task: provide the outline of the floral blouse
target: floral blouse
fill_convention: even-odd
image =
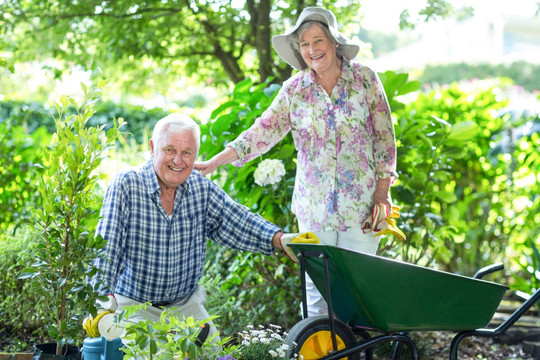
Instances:
[[[375,72],[363,65],[343,60],[342,73],[330,97],[318,83],[312,70],[308,68],[288,79],[283,85],[273,103],[253,125],[228,145],[236,150],[240,159],[233,165],[242,166],[255,157],[268,151],[291,131],[297,151],[297,171],[292,203],[292,210],[299,220],[313,231],[340,231],[360,227],[371,214],[373,193],[378,179],[395,176],[396,160],[396,148],[394,130],[389,107],[383,88]]]

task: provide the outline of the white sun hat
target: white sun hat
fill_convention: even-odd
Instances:
[[[339,44],[343,55],[346,59],[351,60],[358,54],[360,47],[351,40],[342,35],[338,30],[336,18],[332,11],[319,7],[306,7],[300,15],[294,27],[281,35],[277,35],[272,38],[272,43],[275,50],[281,58],[294,68],[300,70],[308,66],[302,58],[300,52],[294,48],[291,40],[291,35],[295,33],[301,25],[307,21],[316,21],[327,25],[330,33],[335,41]]]

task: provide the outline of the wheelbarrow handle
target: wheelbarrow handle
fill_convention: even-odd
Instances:
[[[490,265],[482,268],[477,271],[473,278],[477,279],[481,279],[482,278],[486,275],[497,271],[501,271],[505,268],[503,263],[498,263],[496,264]]]

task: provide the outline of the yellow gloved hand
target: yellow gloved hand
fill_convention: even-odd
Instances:
[[[292,239],[291,243],[305,243],[318,244],[320,243],[318,238],[314,233],[310,232],[306,232],[299,235]]]
[[[392,206],[392,210],[390,214],[390,217],[393,218],[399,218],[400,216],[400,211],[399,213],[400,208],[399,206],[393,205]]]
[[[83,327],[86,332],[89,336],[94,338],[100,336],[100,333],[98,327],[99,322],[103,316],[108,315],[106,314],[114,313],[114,311],[110,310],[106,310],[98,313],[95,318],[94,318],[90,315],[84,319],[83,323]]]
[[[282,247],[286,254],[292,261],[297,263],[299,262],[297,257],[292,250],[288,245],[292,243],[304,243],[319,244],[319,239],[313,232],[309,232],[298,234],[299,233],[282,234],[279,240]]]
[[[401,240],[405,240],[406,238],[405,234],[398,228],[393,218],[389,218],[386,220],[388,224],[387,228],[383,230],[376,234],[375,235],[375,236],[379,236],[387,234],[392,234],[396,236]]]
[[[388,234],[392,234],[396,236],[401,240],[405,240],[406,238],[405,234],[398,228],[394,219],[401,217],[399,212],[400,208],[398,206],[392,205],[392,210],[389,216],[385,219],[386,227],[380,231],[375,234],[375,236],[379,236]]]

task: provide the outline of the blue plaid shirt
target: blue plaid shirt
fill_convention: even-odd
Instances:
[[[96,265],[103,271],[95,278],[102,280],[106,287],[102,293],[116,293],[143,302],[172,302],[189,296],[194,290],[202,274],[206,254],[207,238],[230,248],[262,253],[268,256],[274,252],[271,242],[273,236],[280,228],[268,222],[258,215],[250,212],[248,208],[235,202],[218,186],[195,171],[176,190],[173,215],[169,217],[161,204],[159,183],[150,160],[141,167],[128,170],[115,177],[106,193],[97,232],[108,241],[105,250],[107,259],[97,258]]]

